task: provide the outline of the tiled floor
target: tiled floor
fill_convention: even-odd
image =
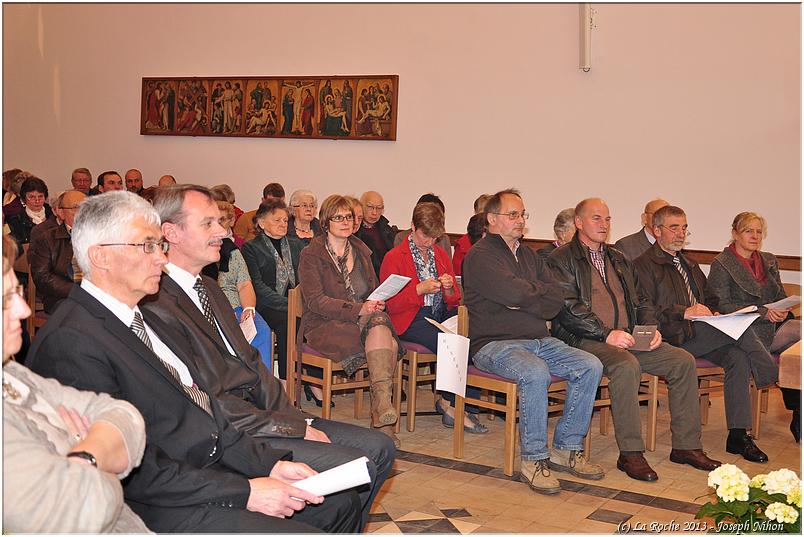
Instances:
[[[481,418],[491,431],[484,435],[465,435],[465,459],[459,460],[452,458],[452,430],[442,426],[440,418],[433,410],[433,396],[428,386],[422,385],[418,391],[418,411],[415,432],[407,432],[404,416],[399,436],[402,442],[392,477],[387,480],[373,507],[367,533],[524,533],[585,533],[664,532],[705,531],[708,527],[694,517],[699,505],[708,501],[707,472],[669,462],[670,449],[669,416],[666,392],[660,395],[657,449],[644,455],[661,478],[651,483],[632,480],[615,468],[617,453],[613,432],[606,436],[599,434],[599,413],[593,415],[591,459],[605,468],[606,478],[591,483],[566,474],[558,474],[563,490],[559,495],[547,496],[532,492],[526,483],[518,481],[518,457],[513,479],[502,473],[503,420]],[[771,390],[767,414],[762,417],[761,439],[756,442],[770,457],[768,464],[751,463],[725,451],[726,430],[722,395],[713,396],[708,425],[703,426],[703,447],[712,458],[737,465],[750,476],[785,467],[801,473],[801,449],[789,432],[790,412],[784,409],[779,391]],[[369,426],[368,415],[354,420],[352,395],[336,395],[333,419]],[[304,401],[304,409],[319,414],[320,409]],[[550,418],[550,429],[554,428],[557,418]],[[364,408],[368,411],[367,396]]]

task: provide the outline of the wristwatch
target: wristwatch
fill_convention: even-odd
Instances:
[[[89,462],[93,466],[97,468],[98,467],[96,458],[90,453],[86,451],[75,451],[67,453],[66,457],[68,458],[73,457],[83,459]]]

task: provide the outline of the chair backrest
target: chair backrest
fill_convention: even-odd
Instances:
[[[26,321],[26,325],[27,331],[30,337],[33,338],[35,331],[36,302],[36,288],[32,274],[30,269],[30,265],[26,265],[28,277],[26,300],[31,312]]]
[[[289,363],[291,358],[295,360],[296,350],[296,343],[297,325],[303,313],[304,306],[299,286],[288,290],[288,300],[287,355]]]
[[[796,295],[801,296],[802,287],[800,284],[792,283],[783,283],[784,290],[786,295],[789,296]],[[801,318],[801,304],[792,309],[792,311],[796,318]]]
[[[460,305],[458,308],[458,334],[465,337],[468,337],[469,319],[469,315],[468,308],[464,305]]]

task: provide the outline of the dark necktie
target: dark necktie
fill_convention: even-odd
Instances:
[[[218,330],[212,310],[208,293],[206,288],[201,278],[198,277],[193,287],[193,288],[198,294],[204,316],[216,331]]]
[[[676,268],[682,277],[686,287],[690,303],[690,306],[696,305],[698,303],[691,288],[687,272],[681,264],[679,257],[677,255],[673,257],[673,262]]]
[[[165,367],[182,387],[190,398],[200,407],[212,416],[212,414],[208,395],[197,387],[197,385],[187,386],[182,383],[178,371],[170,364],[154,353],[160,360]],[[144,323],[140,312],[135,312],[134,318],[130,327],[135,334],[149,349],[153,351],[152,343],[145,329]]]

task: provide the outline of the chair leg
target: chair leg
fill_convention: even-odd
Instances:
[[[504,455],[504,474],[513,477],[516,434],[517,402],[517,385],[514,384],[507,388],[506,398],[507,396],[505,418]],[[456,426],[455,429],[463,429]]]
[[[584,439],[584,450],[585,457],[588,461],[590,456],[591,450],[591,429],[592,431],[591,423],[590,419],[590,425],[586,435]]]
[[[761,391],[761,412],[766,413],[768,412],[769,390],[770,389],[766,388],[762,390]]]
[[[761,417],[761,405],[760,401],[761,397],[759,392],[752,381],[750,388],[751,404],[752,426],[752,430],[751,434],[754,439],[760,439]]]
[[[416,401],[417,381],[419,364],[418,363],[418,353],[409,350],[408,373],[407,408],[407,430],[412,433],[415,429],[416,409]]]
[[[364,397],[364,389],[361,387],[356,388],[354,396],[355,400],[354,411],[354,416],[357,420],[361,417],[363,409]],[[361,381],[365,379],[365,370],[361,369],[356,372],[355,379]]]
[[[610,406],[605,406],[600,408],[600,421],[599,426],[600,434],[604,436],[608,436],[609,428],[608,426],[609,422],[610,410]],[[602,399],[610,399],[609,390],[607,386],[600,386],[600,395]]]
[[[397,362],[396,371],[394,377],[394,404],[398,418],[394,427],[394,432],[399,434],[401,426],[401,403],[402,381],[402,375],[403,361],[401,360]]]
[[[464,458],[464,428],[456,425],[453,429],[453,453],[455,458],[460,459]],[[455,399],[455,415],[463,415],[465,404],[464,397],[456,394]]]
[[[323,396],[322,403],[322,417],[325,419],[331,419],[332,384],[332,368],[330,362],[329,362],[324,366],[322,374],[323,374],[322,385]]]
[[[648,386],[649,386],[649,392],[651,396],[648,402],[647,424],[646,431],[647,436],[646,443],[646,449],[651,452],[655,451],[656,446],[657,428],[658,402],[658,376],[651,376]]]
[[[709,391],[701,394],[700,400],[701,406],[701,425],[706,425],[709,421]],[[702,378],[698,378],[698,389],[702,391],[708,389],[711,383],[708,379]]]

